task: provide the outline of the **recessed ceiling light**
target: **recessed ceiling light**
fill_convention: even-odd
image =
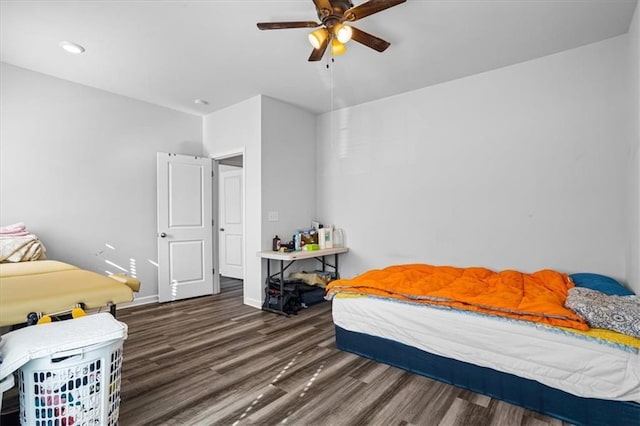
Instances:
[[[76,54],[80,54],[84,53],[86,49],[82,46],[78,44],[64,41],[63,41],[58,44],[63,48],[63,49],[69,53]]]
[[[195,104],[202,105],[208,105],[209,103],[208,101],[201,99],[195,99],[194,102]]]

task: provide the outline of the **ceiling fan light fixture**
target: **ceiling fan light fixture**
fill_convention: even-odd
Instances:
[[[408,0],[367,0],[355,7],[351,0],[313,0],[319,21],[258,22],[257,26],[259,30],[276,30],[292,28],[315,28],[308,36],[309,42],[314,48],[309,57],[308,62],[315,62],[321,60],[330,44],[334,55],[340,55],[346,51],[345,43],[352,39],[356,42],[379,52],[383,52],[390,46],[389,42],[351,26],[353,22],[406,2]]]
[[[321,28],[314,31],[309,34],[308,38],[310,43],[314,49],[319,49],[328,37],[329,36],[328,32],[325,28]]]
[[[333,56],[343,55],[346,51],[346,46],[341,42],[339,40],[334,38],[331,42],[331,52]]]
[[[334,28],[334,33],[338,41],[339,41],[343,44],[348,42],[352,37],[352,27],[347,25],[339,24],[337,24]]]

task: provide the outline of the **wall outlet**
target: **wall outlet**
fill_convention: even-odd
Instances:
[[[268,221],[278,221],[279,219],[279,213],[276,211],[269,211],[268,214]]]

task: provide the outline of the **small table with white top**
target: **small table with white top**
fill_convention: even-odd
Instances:
[[[267,279],[265,285],[267,290],[265,303],[263,303],[263,310],[285,315],[288,316],[283,309],[284,281],[284,273],[295,261],[307,259],[315,259],[322,263],[322,271],[326,271],[327,266],[332,268],[337,279],[339,278],[338,261],[339,254],[348,252],[348,248],[344,247],[331,248],[316,250],[284,252],[272,251],[271,250],[258,252],[258,256],[267,261]],[[280,304],[279,309],[273,309],[268,307],[268,291],[270,279],[279,276],[280,292]],[[279,261],[279,270],[271,275],[271,260]],[[326,256],[334,255],[333,264],[327,262]]]

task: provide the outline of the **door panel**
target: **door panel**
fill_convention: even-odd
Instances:
[[[219,176],[220,176],[219,183],[219,203],[220,228],[219,249],[221,254],[220,259],[220,271],[221,275],[234,278],[244,279],[243,252],[243,170],[240,168],[222,168],[221,166]]]
[[[225,255],[225,264],[231,266],[242,267],[242,237],[237,235],[225,235],[225,242],[226,246]]]
[[[204,210],[202,205],[203,181],[202,176],[203,170],[199,165],[174,163],[169,166],[169,181],[170,185],[169,198],[169,226],[173,228],[182,227],[202,227]]]
[[[205,279],[204,278],[204,267],[205,259],[203,258],[204,250],[202,246],[202,241],[179,241],[173,242],[169,241],[171,265],[170,270],[171,275],[170,278],[172,283],[181,284]]]
[[[163,153],[158,153],[157,159],[158,217],[158,283],[159,301],[164,302],[205,295],[213,294],[213,280],[212,261],[213,257],[211,169],[212,159]]]

